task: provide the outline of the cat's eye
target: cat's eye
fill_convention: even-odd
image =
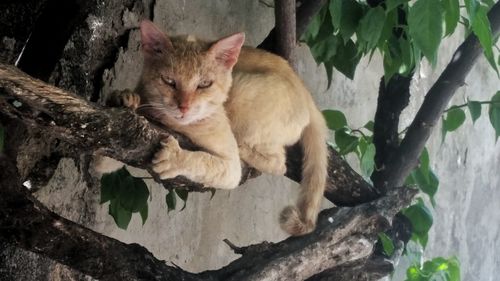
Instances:
[[[176,84],[175,80],[172,79],[168,77],[161,76],[162,81],[166,84],[173,88],[176,88]]]
[[[197,87],[199,88],[197,89],[203,89],[208,88],[212,85],[213,81],[209,80],[205,80],[201,82],[200,82]]]

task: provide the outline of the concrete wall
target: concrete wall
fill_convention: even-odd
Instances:
[[[286,205],[295,201],[298,189],[296,184],[282,177],[261,176],[232,191],[218,191],[212,200],[209,193],[193,193],[189,195],[186,210],[167,212],[164,189],[156,184],[149,184],[152,196],[148,221],[142,226],[139,216],[135,215],[127,231],[117,228],[107,212],[107,205],[97,205],[98,191],[86,189],[77,174],[77,168],[71,159],[61,163],[60,171],[48,188],[42,189],[39,198],[72,219],[83,222],[93,229],[126,242],[138,243],[147,247],[155,256],[192,271],[214,269],[226,264],[236,257],[222,241],[225,237],[238,246],[263,241],[278,241],[286,237],[277,223],[278,213]],[[500,154],[500,144],[495,144],[493,131],[484,115],[473,126],[468,118],[465,125],[456,133],[448,134],[445,144],[441,144],[439,132],[435,132],[429,141],[432,165],[440,179],[435,218],[426,257],[457,255],[462,262],[463,280],[494,280],[495,269],[500,269],[500,260],[493,249],[500,249],[498,222],[500,214],[496,200],[500,194],[500,177],[498,173]],[[244,30],[247,34],[247,44],[252,45],[259,43],[273,26],[273,10],[259,1],[237,0],[211,0],[173,1],[157,0],[154,21],[170,34],[188,33],[207,38],[213,38]],[[380,59],[376,55],[371,62],[364,60],[359,64],[354,81],[334,72],[333,86],[327,90],[325,73],[322,67],[317,67],[306,46],[299,49],[299,71],[321,108],[336,108],[345,112],[351,127],[360,127],[374,117],[379,80],[383,71]],[[137,32],[130,35],[129,48],[121,53],[115,68],[105,74],[105,90],[133,87],[137,77],[140,58]],[[402,128],[406,126],[421,102],[424,94],[436,79],[462,37],[444,42],[438,67],[434,70],[423,64],[412,85],[412,103],[405,113]],[[465,86],[460,89],[453,103],[461,103],[466,96],[477,100],[487,100],[499,87],[498,79],[482,60],[472,71]],[[133,170],[133,174],[142,175],[143,171]]]

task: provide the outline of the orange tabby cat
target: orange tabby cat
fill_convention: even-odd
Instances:
[[[286,173],[285,158],[285,147],[300,141],[304,149],[304,159],[301,192],[297,205],[285,208],[281,214],[280,221],[283,229],[293,235],[301,235],[310,232],[314,229],[323,195],[327,173],[326,125],[323,118],[303,84],[285,60],[265,51],[242,46],[244,41],[244,33],[238,33],[211,43],[197,40],[191,36],[169,38],[150,21],[142,21],[141,26],[141,35],[144,63],[141,79],[134,94],[130,92],[122,97],[128,105],[134,107],[186,136],[204,150],[194,152],[181,149],[174,138],[170,137],[162,142],[162,148],[153,159],[153,169],[162,179],[171,178],[181,175],[193,181],[216,188],[231,189],[238,185],[241,175],[240,158],[247,164],[263,172],[279,175]]]

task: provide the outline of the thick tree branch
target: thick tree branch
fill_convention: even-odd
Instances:
[[[374,120],[373,142],[376,148],[375,163],[376,168],[371,177],[375,188],[380,188],[383,181],[382,172],[388,164],[392,156],[400,144],[399,137],[399,121],[400,115],[404,108],[408,105],[410,96],[410,83],[412,79],[412,75],[406,77],[396,74],[389,81],[386,86],[385,77],[382,77],[380,82],[376,113]]]
[[[143,247],[137,244],[127,244],[102,235],[59,216],[49,210],[35,199],[20,183],[16,167],[4,156],[0,156],[0,239],[30,251],[42,254],[100,280],[201,280],[194,275],[177,268],[168,266],[163,262],[157,259]]]
[[[458,88],[464,85],[466,77],[472,68],[477,59],[482,54],[482,49],[477,37],[472,34],[467,37],[464,43],[460,45],[454,54],[451,61],[427,94],[422,105],[417,113],[406,134],[400,146],[395,153],[388,165],[382,172],[382,188],[388,189],[402,184],[411,171],[416,165],[419,157],[433,129],[438,122],[446,107]],[[500,32],[500,2],[497,2],[492,8],[488,14],[491,26],[493,37],[497,37]]]
[[[173,134],[180,140],[181,146],[187,149],[196,149],[187,138],[180,136],[164,128],[160,129],[148,123],[145,119],[134,114],[128,110],[118,109],[104,109],[91,104],[79,97],[30,77],[13,67],[6,65],[0,65],[0,108],[3,114],[20,120],[29,126],[40,128],[68,144],[64,151],[58,152],[64,155],[71,156],[97,151],[133,166],[144,168],[149,168],[149,164],[152,154],[156,151],[162,133],[167,132]],[[336,154],[332,151],[329,172],[329,176],[326,196],[334,202],[340,205],[352,205],[356,202],[366,202],[377,197],[377,193]],[[288,172],[286,176],[299,181],[301,173],[301,163],[302,155],[299,145],[289,148]],[[169,187],[183,188],[200,191],[204,189],[200,184],[194,183],[182,178],[167,181]],[[245,170],[246,179],[255,174]],[[19,101],[24,105],[16,107],[15,100]]]
[[[311,234],[301,237],[293,237],[276,244],[267,243],[246,247],[243,256],[220,270],[204,272],[198,275],[186,272],[176,267],[167,266],[164,262],[158,260],[144,248],[135,244],[128,245],[85,228],[51,212],[30,195],[21,184],[14,164],[3,155],[0,164],[0,238],[24,249],[42,254],[100,280],[283,280],[304,280],[325,270],[332,271],[335,267],[344,266],[366,260],[372,250],[378,233],[387,229],[395,214],[409,203],[417,191],[406,188],[400,188],[375,201],[352,208],[332,209],[323,211],[320,215],[317,229]]]

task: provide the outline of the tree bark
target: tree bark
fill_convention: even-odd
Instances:
[[[162,134],[168,133],[176,136],[183,148],[192,150],[196,149],[188,139],[166,128],[160,128],[152,125],[142,117],[136,115],[127,109],[107,108],[101,108],[86,101],[81,98],[28,76],[14,67],[0,64],[0,90],[3,95],[0,98],[0,108],[4,117],[20,120],[29,127],[41,129],[47,135],[62,141],[68,145],[58,147],[57,154],[68,157],[93,152],[97,152],[136,167],[147,169],[154,153],[158,148],[158,144]],[[353,171],[337,153],[332,150],[329,167],[329,174],[325,196],[338,205],[346,205],[350,206],[362,202],[367,202],[376,198],[378,194],[363,178]],[[287,176],[294,180],[301,180],[302,154],[300,146],[296,145],[288,149]],[[192,191],[204,191],[208,188],[181,177],[163,182],[169,187],[182,188]],[[253,170],[246,169],[243,176],[244,181],[256,174]],[[22,103],[22,107],[16,107],[14,100]]]
[[[295,0],[275,0],[275,27],[277,40],[276,43],[276,53],[280,54],[284,58],[285,58],[294,69],[297,70],[296,47],[297,41],[296,34],[296,5]]]
[[[450,62],[426,95],[424,101],[411,124],[404,138],[386,167],[381,172],[380,178],[382,189],[386,190],[399,185],[403,184],[406,178],[415,167],[422,151],[433,129],[440,119],[446,107],[458,88],[465,84],[465,79],[483,50],[476,36],[472,33],[458,48],[455,52]],[[497,2],[488,13],[488,17],[490,22],[493,38],[497,38],[500,33],[500,2]]]
[[[99,280],[262,280],[304,280],[324,271],[332,272],[341,265],[343,272],[350,263],[358,264],[368,258],[372,251],[378,233],[387,229],[395,213],[410,203],[417,191],[406,188],[398,188],[388,195],[375,201],[352,208],[331,209],[323,211],[320,215],[317,229],[311,234],[300,237],[293,237],[276,244],[264,243],[247,247],[242,250],[243,256],[222,269],[194,274],[186,272],[177,267],[168,266],[162,261],[158,260],[144,248],[136,244],[129,245],[102,235],[63,218],[52,212],[32,197],[22,185],[14,163],[3,155],[0,164],[0,238],[24,249],[45,255]]]

